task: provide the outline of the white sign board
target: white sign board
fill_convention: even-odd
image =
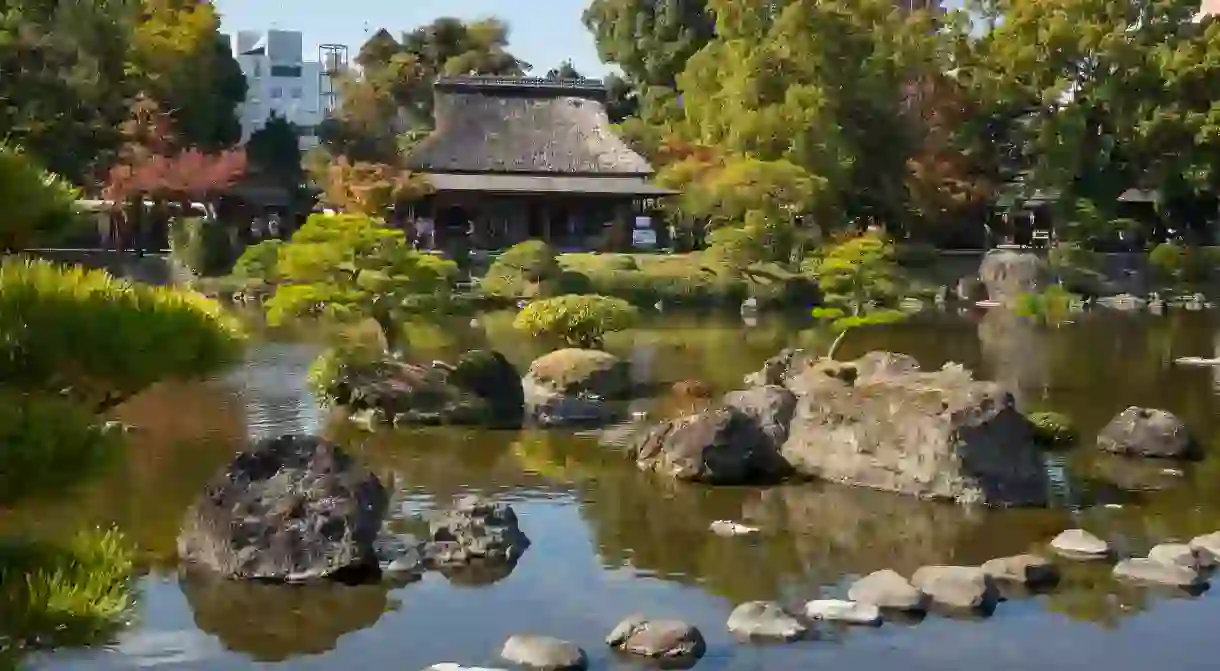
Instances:
[[[632,243],[634,247],[641,248],[655,248],[657,244],[657,236],[655,231],[651,229],[640,229],[638,228],[632,231]]]

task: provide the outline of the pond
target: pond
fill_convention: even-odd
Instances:
[[[1081,525],[1117,542],[1123,552],[1143,553],[1151,544],[1220,529],[1220,369],[1174,367],[1173,357],[1220,355],[1220,316],[1196,312],[1159,317],[1098,313],[1057,329],[1024,329],[981,315],[929,315],[901,325],[852,334],[843,356],[882,348],[915,355],[926,368],[954,360],[1014,385],[1024,404],[1061,410],[1077,418],[1086,443],[1065,457],[1050,457],[1057,505],[1049,511],[971,511],[869,491],[813,484],[769,488],[709,488],[679,485],[644,474],[588,434],[431,430],[364,435],[321,413],[306,389],[304,375],[319,345],[291,334],[269,334],[254,345],[245,364],[218,380],[160,387],[122,408],[122,419],[135,426],[122,468],[69,499],[9,513],[0,529],[45,535],[90,524],[116,523],[140,544],[147,570],[140,581],[138,614],[113,644],[92,650],[47,652],[27,660],[33,669],[70,669],[421,668],[444,661],[494,666],[503,639],[514,633],[541,633],[571,640],[588,650],[595,669],[637,668],[608,651],[602,640],[621,618],[635,612],[682,619],[701,628],[710,647],[697,669],[788,669],[831,664],[858,669],[1080,669],[1209,668],[1215,623],[1220,621],[1220,592],[1194,597],[1133,588],[1112,581],[1107,565],[1065,565],[1064,583],[1049,594],[1010,599],[987,620],[927,619],[869,629],[822,629],[816,639],[787,645],[740,645],[731,640],[724,623],[734,605],[759,598],[796,605],[821,596],[843,596],[851,579],[884,567],[908,574],[924,564],[970,564],[1035,549],[1066,527]],[[177,523],[205,481],[252,436],[321,430],[350,448],[394,491],[391,524],[410,530],[415,514],[472,491],[511,502],[532,545],[510,576],[428,576],[406,587],[278,587],[179,581],[174,564]],[[631,356],[638,376],[662,383],[697,377],[726,392],[784,345],[810,342],[809,325],[771,318],[746,326],[740,318],[657,315],[641,329],[612,338],[607,347]],[[1089,446],[1099,426],[1132,403],[1177,412],[1208,446],[1210,457],[1191,466],[1099,458]],[[443,357],[465,348],[490,343],[522,367],[539,352],[537,344],[511,334],[505,314],[414,328],[411,343],[427,357]],[[763,529],[756,537],[721,538],[708,532],[711,520],[740,520]],[[672,400],[663,397],[640,402],[657,411]]]

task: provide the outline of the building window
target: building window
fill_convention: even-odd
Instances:
[[[270,69],[270,75],[274,77],[301,78],[303,69],[302,66],[276,65],[272,65]]]
[[[291,97],[294,99],[301,99],[303,96],[303,91],[301,87],[293,87],[291,90]]]
[[[278,99],[282,98],[283,94],[282,88],[278,87],[273,87],[270,92],[270,96],[274,99]]]

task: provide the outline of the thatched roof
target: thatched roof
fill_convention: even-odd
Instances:
[[[409,155],[408,164],[412,169],[436,173],[513,173],[587,175],[651,175],[653,167],[612,132],[603,102],[606,94],[604,85],[596,81],[560,81],[537,79],[486,77],[442,78],[435,83],[437,129]]]

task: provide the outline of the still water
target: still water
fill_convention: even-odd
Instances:
[[[1047,595],[1012,598],[987,620],[927,619],[869,629],[824,628],[816,639],[789,645],[738,645],[723,624],[736,603],[771,598],[794,606],[815,597],[843,595],[851,578],[885,567],[908,574],[923,564],[976,564],[990,558],[1035,549],[1066,526],[1081,524],[1136,554],[1154,543],[1220,529],[1220,372],[1172,366],[1174,356],[1220,356],[1220,315],[1184,314],[1161,318],[1096,313],[1057,329],[1037,329],[990,316],[937,316],[851,336],[844,357],[879,348],[914,354],[927,368],[955,360],[1015,386],[1024,405],[1064,411],[1078,419],[1086,445],[1065,457],[1052,457],[1058,506],[1050,511],[973,512],[867,491],[812,484],[765,489],[684,487],[646,475],[587,435],[554,433],[424,430],[372,436],[356,432],[320,412],[305,387],[306,368],[320,346],[289,334],[270,334],[253,347],[246,364],[217,380],[160,387],[123,408],[122,419],[136,427],[122,468],[69,500],[0,517],[6,532],[65,533],[86,524],[117,523],[142,546],[145,567],[135,620],[111,645],[87,651],[59,651],[27,660],[36,669],[418,669],[443,661],[494,666],[501,642],[515,632],[565,637],[587,649],[595,669],[636,668],[608,651],[602,640],[619,619],[634,612],[686,620],[703,629],[710,650],[697,669],[799,669],[831,664],[860,669],[1082,669],[1215,669],[1220,589],[1195,598],[1122,586],[1109,578],[1107,566],[1068,566],[1062,587]],[[323,431],[349,447],[395,491],[391,525],[409,532],[418,513],[471,491],[511,502],[532,545],[512,574],[451,581],[436,572],[402,589],[334,587],[295,588],[179,581],[174,565],[174,540],[183,511],[202,486],[250,437],[301,431]],[[638,377],[662,383],[697,377],[726,392],[784,345],[817,343],[806,325],[773,319],[747,327],[737,318],[664,318],[612,339],[608,347],[632,358]],[[1097,428],[1132,403],[1178,412],[1209,447],[1210,457],[1175,474],[1156,464],[1098,457],[1088,446]],[[512,316],[488,315],[471,324],[416,325],[410,340],[422,357],[435,358],[481,344],[498,348],[522,367],[540,350],[507,328]],[[755,538],[719,538],[706,531],[715,519],[739,520],[764,530]],[[640,403],[654,414],[679,412],[683,403],[663,396]]]

